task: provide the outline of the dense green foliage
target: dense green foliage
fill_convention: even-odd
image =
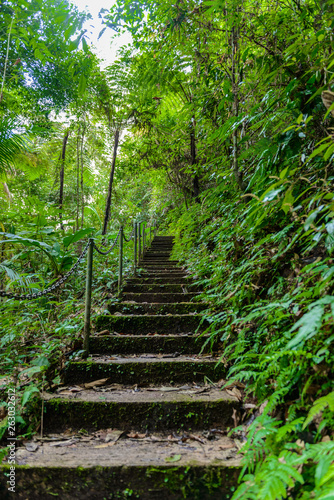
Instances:
[[[8,0],[0,14],[6,32],[0,30],[0,74],[5,85],[0,111],[0,172],[8,190],[0,195],[2,238],[0,271],[1,288],[38,289],[70,268],[83,245],[82,240],[70,245],[68,235],[100,237],[115,130],[122,133],[112,193],[109,239],[113,238],[119,223],[131,225],[132,220],[160,220],[162,229],[178,236],[174,257],[183,260],[204,289],[203,297],[211,304],[206,313],[212,338],[221,338],[225,347],[221,359],[229,368],[229,380],[243,384],[256,405],[233,432],[248,436],[242,449],[244,467],[234,499],[334,499],[334,351],[334,275],[333,128],[334,104],[333,1],[243,1],[228,0],[164,2],[119,0],[110,11],[103,11],[106,28],[131,31],[134,46],[123,48],[114,64],[102,72],[81,31],[83,17],[65,3],[18,2],[17,8]],[[78,275],[55,297],[32,302],[3,301],[1,305],[1,364],[3,373],[22,385],[23,407],[37,386],[26,377],[44,372],[52,384],[60,370],[56,360],[71,345],[74,353],[79,350],[82,325],[82,278]],[[98,313],[111,290],[115,258],[96,262],[95,307]],[[44,37],[36,39],[34,24],[45,15]],[[62,168],[65,173],[64,196],[59,204],[60,188],[56,189]],[[50,111],[66,110],[67,120],[58,120]],[[10,65],[4,70],[9,36],[16,41],[8,46]],[[68,138],[66,156],[61,156],[66,134]],[[72,15],[71,32],[64,28]],[[63,45],[50,43],[56,37]],[[29,9],[40,14],[29,17]]]

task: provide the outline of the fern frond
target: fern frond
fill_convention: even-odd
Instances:
[[[328,407],[330,411],[334,412],[334,391],[327,395],[322,397],[315,401],[311,409],[310,410],[303,426],[303,429],[305,429],[317,415],[321,413]]]

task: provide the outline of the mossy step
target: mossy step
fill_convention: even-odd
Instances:
[[[189,391],[192,395],[184,394],[187,390],[178,392],[135,392],[130,389],[126,391],[96,392],[92,390],[88,390],[77,393],[75,399],[68,396],[62,397],[46,396],[44,403],[44,432],[62,432],[68,429],[76,430],[85,429],[89,431],[109,428],[127,431],[134,429],[141,432],[146,431],[160,431],[181,429],[185,431],[214,428],[225,428],[233,425],[232,415],[235,411],[240,409],[240,403],[234,398],[216,389],[213,394],[209,393],[196,394],[195,390]]]
[[[90,354],[104,353],[117,354],[132,354],[155,353],[170,354],[174,353],[185,354],[197,354],[201,352],[202,348],[204,353],[215,351],[219,348],[220,342],[211,343],[208,336],[180,335],[155,335],[151,336],[135,335],[115,335],[93,336],[90,339]]]
[[[60,500],[119,500],[124,500],[128,498],[140,500],[225,500],[230,499],[238,483],[238,477],[241,471],[238,459],[213,459],[204,461],[200,456],[204,446],[195,442],[197,461],[192,461],[186,447],[172,447],[171,443],[166,443],[164,448],[160,442],[151,445],[151,454],[142,443],[121,439],[112,447],[113,453],[109,447],[99,449],[93,448],[96,442],[88,446],[81,444],[71,448],[51,447],[50,443],[45,443],[33,454],[24,449],[18,450],[19,461],[26,465],[16,465],[16,493],[9,493],[7,483],[10,466],[6,465],[1,466],[0,494],[1,500],[50,500],[56,498]],[[138,463],[131,463],[127,458],[130,451],[136,452]],[[175,463],[170,459],[177,455],[181,455],[181,459]],[[217,456],[225,456],[218,448]],[[154,465],[155,457],[159,457],[158,463]],[[112,461],[113,455],[118,461]],[[120,453],[114,452],[118,448]],[[227,446],[224,441],[223,446]]]
[[[199,302],[197,303],[188,302],[178,303],[140,303],[118,302],[108,304],[107,307],[108,311],[112,314],[118,313],[139,315],[144,314],[149,314],[151,315],[156,314],[160,315],[165,314],[186,314],[200,312],[208,308],[208,304]]]
[[[123,333],[143,334],[156,333],[193,333],[199,328],[199,332],[207,328],[208,324],[204,321],[200,328],[199,327],[202,318],[201,314],[188,314],[182,315],[125,315],[121,316],[105,315],[97,317],[95,321],[96,329],[97,331],[101,331],[104,329],[108,329],[112,332]]]
[[[161,250],[154,250],[150,249],[145,251],[145,256],[149,256],[155,258],[155,257],[160,258],[164,258],[168,260],[169,259],[171,255],[171,251]]]
[[[190,283],[176,284],[178,283],[152,284],[148,283],[136,284],[126,283],[123,287],[123,292],[144,293],[180,293],[193,292],[200,291],[200,286]]]
[[[172,303],[189,302],[196,297],[198,297],[198,292],[178,293],[141,293],[123,292],[121,296],[123,300],[130,301],[138,302],[159,303]]]
[[[167,265],[171,267],[177,266],[179,263],[179,261],[166,259],[162,259],[158,258],[154,259],[144,257],[144,259],[141,259],[140,262],[141,264],[145,264],[145,265],[150,264],[157,265],[155,266]]]
[[[126,284],[158,284],[156,285],[163,284],[185,284],[186,286],[193,283],[193,282],[190,276],[175,276],[161,277],[154,275],[151,277],[131,277],[126,280]]]
[[[183,270],[179,270],[174,272],[164,271],[166,270],[152,271],[147,271],[146,269],[142,268],[140,269],[139,269],[136,275],[139,278],[146,278],[153,279],[155,278],[160,279],[168,277],[172,278],[186,278],[186,280],[189,276],[187,272]]]
[[[165,383],[180,383],[192,381],[197,382],[203,382],[206,376],[210,381],[216,381],[225,377],[226,373],[226,369],[221,363],[217,365],[217,359],[194,358],[182,356],[175,358],[142,357],[111,359],[106,356],[94,357],[95,361],[90,360],[77,362],[71,362],[68,364],[64,374],[64,379],[65,383],[84,383],[104,378],[110,378],[113,383],[128,384],[138,384],[143,385]]]

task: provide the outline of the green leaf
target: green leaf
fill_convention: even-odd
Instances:
[[[181,456],[180,454],[176,454],[170,457],[166,457],[165,460],[165,461],[170,463],[172,462],[176,462],[181,460]]]
[[[292,188],[290,188],[286,191],[285,196],[281,207],[283,211],[284,211],[286,215],[292,207],[293,207],[294,199],[292,192]]]
[[[310,423],[318,414],[323,412],[327,407],[331,410],[330,411],[334,412],[334,392],[332,392],[326,396],[324,396],[315,401],[311,409],[310,410],[306,419],[303,426],[304,430]]]
[[[25,405],[31,398],[33,394],[39,393],[39,389],[35,386],[30,386],[25,389],[25,390],[22,397],[21,405],[22,409]]]
[[[95,230],[95,228],[89,227],[91,228],[82,229],[71,235],[65,237],[63,240],[64,247],[67,248],[69,245],[74,243],[78,241],[84,237],[85,236],[94,232]]]
[[[86,37],[82,37],[82,44],[83,50],[86,54],[89,50],[89,47],[85,38]]]
[[[321,327],[324,313],[324,305],[319,304],[314,307],[307,313],[303,315],[301,319],[296,323],[290,331],[292,332],[298,330],[297,335],[290,340],[287,345],[285,349],[295,349],[317,334]]]
[[[85,75],[82,73],[80,77],[78,89],[79,94],[83,94],[84,93],[86,89],[87,81]]]

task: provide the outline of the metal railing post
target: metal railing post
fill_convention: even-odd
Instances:
[[[139,223],[138,226],[138,262],[142,261],[141,260],[141,223]]]
[[[120,231],[119,251],[119,265],[118,284],[118,294],[120,294],[122,283],[123,263],[123,226],[121,226]]]
[[[89,241],[88,251],[87,258],[87,263],[86,286],[85,309],[84,330],[84,335],[83,348],[85,352],[85,356],[89,354],[89,347],[90,327],[91,305],[92,280],[93,262],[94,239],[90,238]]]
[[[137,224],[138,223],[134,222],[134,275],[136,275],[137,259]]]

